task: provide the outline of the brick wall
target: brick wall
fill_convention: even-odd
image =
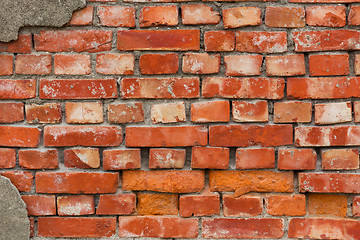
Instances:
[[[27,206],[34,237],[73,237],[82,238],[105,237],[212,238],[299,239],[360,239],[360,176],[359,172],[360,118],[360,35],[360,6],[357,0],[298,0],[262,2],[193,1],[91,0],[86,8],[74,13],[71,23],[62,28],[24,28],[16,42],[0,43],[0,174],[9,178],[19,190]]]

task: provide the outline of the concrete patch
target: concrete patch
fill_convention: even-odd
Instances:
[[[30,225],[25,204],[21,198],[18,191],[8,178],[0,176],[0,236],[0,240],[24,240],[29,239],[30,231]]]
[[[18,30],[23,26],[41,26],[60,27],[67,23],[71,19],[73,11],[85,7],[86,3],[86,0],[0,0],[0,41],[7,42],[18,39]]]

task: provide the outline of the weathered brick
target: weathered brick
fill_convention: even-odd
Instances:
[[[344,27],[346,24],[346,7],[344,6],[309,6],[311,7],[306,7],[306,21],[307,25],[313,26],[332,27]],[[350,23],[350,18],[349,21]]]
[[[268,76],[290,76],[303,75],[306,73],[304,55],[298,54],[294,55],[272,56],[266,56],[265,61],[266,59],[266,72]]]
[[[65,110],[66,122],[69,123],[102,123],[103,121],[103,106],[101,102],[66,102],[65,106]]]
[[[352,204],[353,209],[352,210],[352,215],[355,217],[359,217],[360,215],[360,196],[354,196]]]
[[[306,213],[306,200],[305,195],[301,194],[296,194],[298,195],[290,195],[292,196],[284,195],[272,195],[265,198],[266,200],[267,213],[271,215],[278,216],[283,216],[281,215],[290,216],[304,216]]]
[[[37,172],[35,176],[36,192],[39,193],[52,193],[87,194],[110,193],[115,193],[118,188],[118,173],[102,173],[80,172]]]
[[[275,152],[274,148],[253,148],[249,149],[245,148],[238,148],[236,151],[236,169],[255,169],[270,168],[274,168],[275,166]]]
[[[0,169],[10,168],[14,168],[16,165],[16,153],[15,149],[7,148],[0,148]]]
[[[168,53],[170,54],[144,54],[140,56],[139,62],[141,74],[173,74],[178,72],[179,60],[179,58],[177,54],[173,53]]]
[[[310,215],[330,215],[335,216],[346,217],[347,213],[347,197],[346,195],[324,194],[308,194],[308,211]]]
[[[12,123],[19,122],[24,120],[24,105],[23,103],[11,102],[1,102],[0,105],[0,123]]]
[[[48,150],[44,151],[34,150],[19,150],[18,155],[19,163],[20,167],[27,169],[56,169],[59,167],[58,160],[58,151],[56,150]]]
[[[104,150],[103,153],[103,166],[104,170],[120,170],[133,169],[137,169],[141,167],[141,154],[140,149],[124,149],[122,150]]]
[[[202,4],[197,4],[195,5],[182,5],[181,7],[182,19],[182,23],[185,25],[197,25],[214,24],[214,25],[219,23],[221,18],[219,13],[215,11],[212,7]]]
[[[224,61],[226,72],[225,70],[225,75],[228,76],[244,76],[259,75],[261,74],[261,70],[262,62],[263,59],[261,55],[230,55],[228,56],[224,56]]]
[[[51,69],[52,65],[51,60],[51,55],[18,55],[16,56],[15,65],[15,73],[18,74],[31,74],[42,75],[51,74]]]
[[[229,166],[229,157],[230,153],[228,148],[212,147],[193,147],[192,149],[191,166],[192,169],[200,169],[204,168],[215,169],[227,169]]]
[[[265,20],[265,24],[269,27],[294,28],[300,28],[305,27],[305,11],[303,7],[286,7],[268,6],[267,8],[266,6]]]
[[[56,211],[55,196],[53,195],[23,195],[21,199],[25,202],[29,217],[30,216],[39,216],[56,215]]]
[[[101,215],[129,215],[133,213],[135,209],[136,195],[134,194],[119,194],[115,195],[100,195],[100,198],[98,206],[96,212],[96,214]]]
[[[314,149],[279,149],[278,154],[278,169],[285,170],[314,170],[316,167],[317,155]]]
[[[199,102],[191,104],[191,121],[194,122],[202,123],[207,122],[226,122],[230,121],[230,105],[229,101],[210,101],[208,102]]]
[[[116,218],[100,218],[62,217],[39,217],[38,220],[38,229],[37,227],[39,237],[75,237],[79,238],[84,237],[110,237],[116,234]]]
[[[360,102],[356,101],[357,102],[353,102],[354,120],[355,123],[360,122]]]
[[[121,92],[122,98],[145,98],[156,99],[163,98],[167,99],[180,98],[199,98],[199,85],[200,83],[199,78],[123,78],[121,81]]]
[[[103,54],[98,54],[96,58],[96,69],[97,73],[108,75],[116,74],[125,75],[132,75],[134,72],[134,66],[135,58],[133,54],[125,54],[109,53],[105,53]]]
[[[149,152],[149,167],[150,169],[163,168],[175,168],[180,169],[184,167],[186,156],[186,150],[184,149],[175,149],[155,148],[151,148]]]
[[[95,148],[75,148],[71,149],[68,149],[64,150],[64,165],[69,168],[99,168],[100,164],[100,162],[99,149]]]
[[[54,56],[54,74],[59,75],[83,75],[90,74],[91,72],[91,62],[90,55],[79,54],[75,55],[62,55],[58,54]]]
[[[34,35],[34,42],[36,51],[61,52],[94,52],[107,51],[111,50],[112,40],[112,31],[96,30],[70,30],[54,31],[48,30],[50,31],[40,31],[40,33]]]
[[[32,45],[32,36],[29,32],[29,34],[19,34],[17,40],[6,43],[7,42],[0,42],[0,52],[7,52],[18,53],[22,53],[26,54],[27,53],[31,53]]]
[[[94,197],[93,196],[85,195],[70,195],[68,196],[61,196],[57,197],[57,211],[59,216],[73,216],[86,215],[90,215],[95,213],[94,201]]]
[[[12,75],[13,73],[13,59],[14,59],[13,55],[0,55],[0,66],[1,64],[0,72],[0,76],[7,75]]]
[[[232,28],[261,25],[261,9],[257,7],[238,7],[234,8],[222,9],[224,27],[225,29]]]
[[[263,202],[261,197],[259,196],[254,196],[248,195],[239,197],[235,197],[231,195],[223,195],[223,212],[224,216],[248,217],[256,216],[261,214],[263,210]]]
[[[26,118],[28,123],[57,123],[61,122],[62,114],[61,109],[61,105],[58,103],[46,103],[42,105],[30,104],[32,105],[27,105],[25,106],[26,114]]]
[[[180,216],[184,217],[199,216],[204,216],[219,215],[220,213],[220,198],[218,194],[215,194],[211,195],[192,195],[180,196],[179,201]]]
[[[267,101],[245,102],[247,101],[232,101],[232,109],[233,121],[238,122],[267,122],[269,117],[268,109],[268,105]]]
[[[176,102],[174,103],[167,103],[152,105],[151,108],[151,119],[153,123],[169,123],[184,122],[186,121],[185,104],[184,102]]]
[[[281,53],[287,51],[287,32],[260,32],[240,31],[236,31],[236,51],[243,52],[267,53]]]
[[[360,25],[360,6],[350,6],[350,10],[348,16],[348,24],[351,25]]]
[[[140,12],[139,17],[139,26],[141,27],[162,26],[176,26],[178,23],[178,9],[176,5],[168,5],[164,6],[151,6],[143,7]]]
[[[159,192],[180,193],[184,193],[199,192],[204,188],[205,184],[205,175],[204,171],[198,170],[185,171],[175,170],[149,171],[133,170],[129,170],[127,171],[123,171],[122,176],[122,189],[126,191],[154,191]]]
[[[33,184],[33,181],[34,177],[32,173],[27,171],[7,171],[3,172],[0,172],[0,176],[1,175],[9,179],[14,186],[21,192],[30,192],[32,188]]]
[[[199,50],[200,46],[200,31],[196,29],[182,29],[180,30],[124,30],[118,31],[118,37],[117,46],[118,50],[122,51],[141,50],[161,50],[178,51],[195,50]]]
[[[39,95],[41,99],[84,99],[117,98],[117,82],[113,79],[83,79],[79,80],[71,79],[41,79],[39,87]]]
[[[138,215],[177,215],[178,213],[178,195],[176,194],[155,194],[139,193],[137,196],[137,211]]]
[[[86,6],[85,8],[78,10],[74,12],[73,13],[72,17],[69,22],[68,25],[73,26],[79,26],[92,25],[93,21],[93,13],[94,7],[92,6]]]
[[[334,124],[338,123],[351,122],[352,120],[352,109],[351,102],[333,102],[335,103],[315,104],[315,124],[323,125],[324,124]]]
[[[205,32],[204,37],[205,51],[233,51],[235,47],[235,33],[231,31],[209,31]]]
[[[342,170],[359,169],[359,153],[358,149],[328,149],[330,150],[325,150],[321,152],[322,165],[322,169],[325,170]]]
[[[289,101],[287,102],[275,102],[274,105],[274,122],[277,123],[282,123],[303,122],[311,122],[312,114],[312,104],[311,102]]]
[[[310,55],[309,58],[309,72],[310,76],[320,76],[341,75],[348,75],[349,73],[349,55],[347,54],[337,54],[335,55]]]
[[[355,75],[360,75],[360,55],[358,54],[355,55],[354,69]]]
[[[206,98],[222,97],[223,98],[247,98],[254,99],[252,98],[273,99],[279,99],[283,98],[284,93],[284,79],[276,78],[236,78],[214,77],[208,77],[202,80],[202,96]]]
[[[215,73],[219,72],[221,59],[219,54],[211,55],[210,55],[206,53],[186,53],[183,55],[182,64],[182,70],[184,73],[199,74],[208,74]]]
[[[34,98],[36,95],[36,80],[34,79],[25,79],[21,80],[7,79],[0,79],[0,99],[25,99]]]
[[[117,27],[135,27],[135,8],[133,7],[121,6],[99,6],[98,9],[97,13],[100,20],[100,24],[104,26]]]
[[[137,102],[133,103],[127,102],[129,103],[119,103],[109,104],[108,107],[108,121],[112,123],[124,123],[139,122],[143,122],[144,120],[144,116],[143,105],[141,102]]]
[[[216,126],[209,126],[209,145],[214,146],[239,147],[246,147],[255,145],[266,146],[264,147],[272,146],[291,145],[293,142],[293,129],[291,125],[220,125]]]
[[[0,126],[0,146],[17,147],[37,147],[39,143],[40,139],[40,135],[41,131],[37,128],[24,127],[16,126]]]

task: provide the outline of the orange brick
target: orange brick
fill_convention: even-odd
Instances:
[[[65,106],[65,110],[66,122],[69,123],[78,123],[76,124],[83,123],[81,124],[88,123],[102,123],[103,121],[103,106],[101,102],[66,102]]]
[[[57,207],[58,215],[61,216],[73,216],[86,215],[90,215],[95,213],[94,201],[94,197],[93,196],[85,195],[72,195],[68,196],[61,196],[57,197]]]
[[[196,122],[202,123],[207,122],[228,122],[230,119],[230,105],[229,101],[213,101],[209,102],[203,102],[193,103],[191,106],[191,121]]]
[[[267,122],[269,117],[268,110],[268,105],[267,101],[245,102],[247,101],[232,101],[232,109],[233,121],[238,122]]]
[[[19,150],[18,154],[19,162],[20,167],[27,169],[56,169],[59,167],[58,160],[58,151],[56,150],[48,150],[44,151],[34,150]]]
[[[215,195],[192,195],[180,196],[179,200],[180,216],[184,217],[199,216],[206,216],[219,215],[220,213],[220,198],[218,194],[213,194]]]
[[[278,168],[282,170],[314,170],[316,167],[317,154],[316,154],[315,150],[311,149],[279,149],[278,154]]]
[[[140,12],[139,17],[139,23],[140,27],[162,26],[176,26],[178,23],[178,10],[177,6],[173,5],[168,5],[166,6],[155,6],[143,7]]]
[[[12,75],[13,73],[13,59],[14,59],[13,55],[0,55],[0,66],[1,64],[0,72],[0,76],[7,75]]]
[[[272,56],[266,56],[265,61],[266,59],[266,72],[268,76],[290,76],[303,75],[306,73],[304,55],[297,54],[299,55],[294,55]]]
[[[322,215],[335,216],[346,217],[347,211],[347,197],[346,195],[324,194],[309,194],[308,197],[308,211],[310,215]]]
[[[350,6],[350,10],[348,16],[348,24],[351,25],[360,25],[360,6]]]
[[[150,169],[163,168],[183,168],[185,163],[186,155],[186,150],[184,149],[175,149],[155,148],[151,148],[149,152],[149,167]]]
[[[21,192],[30,192],[32,188],[33,184],[33,181],[34,177],[32,173],[27,171],[7,171],[3,172],[0,172],[0,176],[1,175],[9,179],[14,186]]]
[[[265,24],[269,27],[273,27],[294,28],[305,27],[305,12],[304,8],[300,7],[275,7],[267,6],[266,9],[265,20]]]
[[[51,59],[51,55],[18,55],[16,56],[15,65],[15,73],[18,74],[35,74],[40,75],[51,74],[51,65],[52,67]]]
[[[95,148],[75,148],[71,149],[68,149],[64,150],[64,165],[69,168],[99,168],[100,164],[100,162],[99,149]]]
[[[356,54],[355,57],[354,67],[355,75],[360,75],[360,55],[358,54]]]
[[[41,131],[39,129],[35,128],[26,127],[10,126],[0,126],[0,146],[17,147],[37,147],[40,141],[40,135]]]
[[[340,27],[342,27],[346,25],[346,7],[344,6],[312,6],[310,7],[306,7],[306,21],[307,25],[314,26]]]
[[[9,102],[1,102],[0,105],[0,123],[12,123],[19,122],[24,120],[24,105],[23,103]]]
[[[225,29],[230,28],[234,28],[248,26],[252,26],[261,25],[261,9],[257,7],[237,7],[235,8],[223,9],[222,14],[223,12],[223,17],[224,27]]]
[[[233,51],[235,47],[235,33],[231,31],[209,31],[205,32],[204,37],[205,51]]]
[[[143,122],[144,120],[143,104],[140,102],[133,103],[127,102],[129,103],[115,104],[109,104],[108,107],[108,118],[109,122],[114,123],[122,123],[139,122]]]
[[[215,73],[219,72],[220,68],[220,54],[210,55],[206,53],[186,53],[183,55],[182,70],[184,73],[199,74],[208,74]]]
[[[135,8],[133,7],[121,6],[100,6],[98,7],[98,11],[97,13],[99,17],[101,25],[105,26],[118,27],[135,27]]]
[[[177,215],[178,213],[178,195],[174,194],[147,194],[139,193],[137,196],[137,211],[138,215]]]
[[[244,148],[242,149],[238,148],[236,152],[236,169],[255,169],[270,168],[274,168],[275,166],[275,152],[274,148],[262,148],[248,149]]]
[[[351,102],[333,102],[335,103],[315,104],[315,124],[332,124],[348,122],[352,121],[352,107]]]
[[[141,154],[140,149],[126,149],[124,150],[104,150],[103,155],[103,168],[106,170],[121,170],[132,169],[136,169],[141,167]]]
[[[42,105],[30,104],[32,105],[27,105],[25,106],[27,122],[31,124],[32,123],[57,123],[61,122],[62,115],[61,110],[61,105],[58,103],[46,103]]]
[[[101,215],[129,215],[133,213],[135,209],[136,198],[136,194],[119,194],[115,195],[100,195],[100,198],[98,206],[96,212],[96,214]]]
[[[16,153],[15,149],[5,148],[0,148],[0,169],[10,168],[14,168],[16,165]]]
[[[312,114],[312,104],[313,103],[309,102],[291,101],[293,102],[275,102],[274,105],[274,122],[277,123],[282,123],[303,122],[311,122]]]
[[[29,217],[30,216],[39,216],[56,215],[56,211],[55,196],[53,195],[23,195],[21,199],[25,202]]]
[[[93,6],[86,6],[85,8],[78,10],[74,12],[73,13],[72,17],[68,24],[68,25],[75,26],[92,25],[93,19]]]
[[[224,56],[224,62],[226,70],[225,75],[228,76],[243,76],[260,75],[261,73],[262,59],[263,59],[261,55],[232,55],[228,56]]]
[[[90,74],[91,72],[91,62],[90,55],[55,55],[54,58],[54,73],[57,75],[83,75]]]
[[[360,122],[360,102],[354,102],[353,105],[354,103],[353,107],[354,105],[354,121],[356,122]]]
[[[360,196],[354,196],[352,206],[353,207],[352,211],[352,215],[355,217],[359,217],[360,215]]]
[[[263,209],[263,202],[261,197],[259,196],[250,196],[248,195],[235,198],[234,196],[230,195],[223,195],[223,206],[224,216],[248,217],[256,216],[261,214]]]
[[[229,149],[227,148],[209,147],[193,147],[192,149],[191,166],[192,169],[200,169],[204,168],[215,169],[227,169],[229,165]]]
[[[356,149],[332,149],[330,150],[326,150],[322,151],[321,155],[322,161],[322,169],[325,170],[342,170],[359,169],[359,151]]]
[[[180,102],[176,103],[167,103],[152,105],[151,108],[151,119],[153,123],[168,123],[185,122],[186,120],[185,107],[185,103],[183,102]]]
[[[178,72],[179,64],[179,58],[177,54],[173,53],[168,53],[170,54],[145,54],[141,55],[139,60],[140,70],[141,74],[173,74]]]
[[[297,194],[299,195],[293,195],[289,196],[285,195],[272,195],[265,198],[266,200],[267,213],[271,215],[278,216],[304,216],[306,213],[306,200],[305,195],[301,194]]]
[[[197,4],[195,5],[183,5],[181,6],[182,18],[182,23],[185,25],[192,25],[217,24],[219,23],[221,18],[219,13],[215,11],[214,10],[213,8],[203,4]]]
[[[349,73],[349,55],[347,54],[337,54],[335,55],[310,55],[309,58],[309,72],[310,76],[320,76],[341,75],[348,75]]]

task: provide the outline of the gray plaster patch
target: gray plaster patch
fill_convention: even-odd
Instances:
[[[4,177],[0,176],[0,240],[24,240],[29,239],[30,231],[30,225],[25,204],[21,198],[19,193],[15,186],[11,183],[9,179]]]
[[[70,21],[73,12],[78,9],[85,7],[86,3],[86,0],[0,0],[0,41],[7,42],[17,39],[20,27],[25,26],[39,26],[60,27]]]

